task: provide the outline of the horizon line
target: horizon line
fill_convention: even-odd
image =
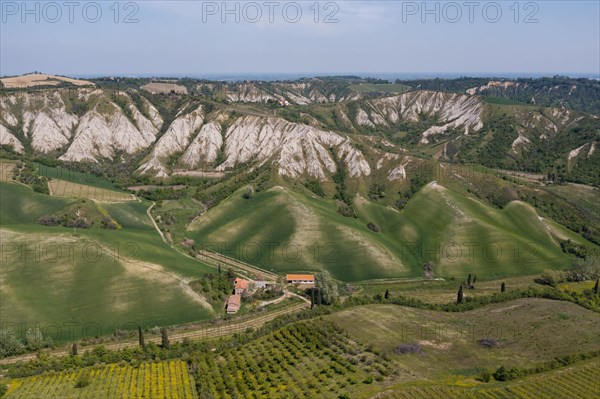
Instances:
[[[463,71],[455,72],[379,72],[375,71],[365,72],[274,72],[205,72],[169,73],[161,72],[156,74],[148,73],[112,73],[108,72],[87,74],[83,73],[68,74],[47,72],[34,70],[15,75],[0,75],[0,78],[4,78],[27,75],[35,72],[50,75],[81,78],[103,78],[110,77],[143,78],[184,78],[201,79],[211,77],[234,77],[239,78],[244,76],[269,76],[276,77],[293,76],[297,79],[305,77],[346,77],[375,78],[379,76],[404,75],[413,75],[405,79],[420,79],[420,75],[426,78],[434,78],[438,77],[451,78],[469,77],[478,78],[515,78],[550,77],[563,76],[571,78],[583,78],[600,79],[600,72],[575,72],[571,71],[519,72],[506,71],[502,72],[467,72]]]

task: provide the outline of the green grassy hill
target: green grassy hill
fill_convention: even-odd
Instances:
[[[243,189],[192,222],[185,233],[198,244],[270,270],[282,272],[328,270],[340,281],[355,281],[383,278],[422,277],[424,262],[433,262],[435,275],[441,277],[463,277],[470,273],[478,274],[482,279],[499,276],[536,274],[547,268],[567,268],[572,260],[562,252],[557,237],[583,243],[583,238],[553,222],[540,218],[534,208],[524,202],[514,201],[501,209],[491,207],[458,190],[450,189],[436,183],[430,183],[418,192],[401,211],[357,197],[354,202],[358,218],[343,217],[337,211],[333,200],[319,199],[279,186],[258,194],[248,200],[243,198]],[[381,229],[377,233],[366,227],[371,222]]]
[[[145,213],[149,203],[105,204],[105,209],[122,227],[117,230],[106,230],[95,226],[88,229],[77,229],[76,236],[72,228],[43,226],[35,223],[39,217],[72,208],[79,200],[60,199],[36,193],[24,186],[10,183],[0,183],[0,235],[3,247],[3,257],[0,278],[0,290],[2,297],[0,317],[4,323],[14,323],[33,328],[37,324],[44,326],[54,323],[59,329],[48,328],[47,334],[59,341],[69,340],[69,325],[75,326],[73,334],[77,338],[111,334],[118,328],[133,329],[138,324],[146,327],[177,324],[210,318],[212,310],[204,304],[203,299],[189,289],[185,282],[212,271],[210,267],[179,254],[162,241]]]

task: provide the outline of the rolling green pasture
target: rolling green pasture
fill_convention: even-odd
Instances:
[[[445,379],[454,376],[475,377],[483,370],[494,370],[503,365],[507,367],[530,367],[558,356],[597,350],[600,340],[597,332],[600,327],[600,320],[596,313],[571,303],[540,299],[520,299],[513,301],[489,306],[468,312],[450,313],[411,308],[394,305],[371,305],[352,308],[326,317],[359,342],[372,344],[375,349],[389,353],[403,366],[409,369],[423,379]],[[422,354],[397,354],[393,351],[402,344],[414,344],[420,346]],[[484,347],[478,343],[483,339],[495,339],[499,346],[492,348]]]
[[[380,238],[370,232],[362,220],[344,217],[337,213],[334,201],[321,200],[303,195],[281,187],[275,187],[248,200],[242,198],[243,190],[236,192],[228,199],[210,210],[188,226],[186,234],[197,242],[239,259],[267,269],[282,272],[329,270],[338,280],[350,281],[410,274],[410,270],[392,253],[386,249]]]
[[[249,200],[242,199],[243,189],[195,220],[187,227],[186,234],[197,242],[215,250],[270,270],[282,272],[329,270],[338,280],[349,282],[377,279],[423,277],[423,263],[432,261],[436,277],[464,279],[470,272],[485,280],[508,276],[520,276],[536,274],[548,268],[563,269],[570,266],[571,259],[561,251],[557,237],[570,238],[576,242],[585,240],[552,221],[539,218],[534,208],[522,202],[514,201],[503,209],[493,208],[459,191],[449,189],[437,184],[430,184],[417,193],[401,211],[357,197],[355,202],[358,218],[343,217],[337,212],[334,201],[313,198],[286,188],[276,187],[258,194]],[[380,233],[372,232],[366,225],[371,222],[380,226]]]
[[[15,323],[26,326],[58,324],[62,331],[48,329],[47,334],[58,340],[67,340],[66,327],[73,322],[75,338],[110,334],[117,328],[132,328],[132,323],[150,327],[157,325],[169,325],[201,320],[210,317],[212,310],[204,305],[203,299],[188,289],[186,282],[212,271],[210,267],[178,253],[163,242],[146,215],[147,203],[132,202],[123,204],[109,204],[104,207],[123,227],[117,231],[97,228],[73,230],[68,228],[40,226],[34,222],[41,216],[54,213],[77,201],[38,194],[24,186],[0,182],[0,234],[3,247],[0,274],[0,286],[2,297],[0,316],[4,323]]]

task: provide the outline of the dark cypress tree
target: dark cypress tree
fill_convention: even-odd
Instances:
[[[389,299],[390,294],[388,289],[386,289],[384,296],[384,297],[386,300]]]
[[[72,346],[71,351],[71,355],[73,356],[77,356],[78,354],[78,348],[77,343],[73,343]]]
[[[320,290],[317,291],[318,294],[317,299],[317,303],[319,306],[322,305],[322,295]]]
[[[312,288],[311,291],[311,309],[313,309],[315,305],[315,288]]]
[[[161,330],[161,334],[162,346],[164,349],[169,349],[170,347],[170,343],[169,341],[167,328],[163,327]]]
[[[462,304],[463,300],[463,286],[461,285],[458,291],[457,296],[457,304]]]
[[[478,276],[474,275],[471,287],[474,288],[476,280],[476,277]]]
[[[598,280],[597,278],[594,288],[594,293],[596,294],[600,294],[599,280],[600,280],[599,278]]]
[[[219,262],[218,264],[218,275],[220,278],[221,274],[221,266]]]
[[[139,344],[142,349],[145,349],[145,344],[143,332],[141,326],[139,326],[138,329],[139,340]]]
[[[471,274],[468,275],[467,286],[470,287],[471,287]]]
[[[505,282],[502,282],[501,285],[501,291],[503,294],[506,290],[506,287]]]

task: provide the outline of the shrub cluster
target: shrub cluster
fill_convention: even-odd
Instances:
[[[569,270],[565,271],[545,270],[542,274],[536,281],[537,283],[554,287],[561,283],[568,282],[580,282],[590,280],[594,280],[600,277],[600,257],[589,257],[585,259],[577,259]]]
[[[557,357],[550,361],[531,368],[520,368],[516,367],[508,368],[502,366],[493,373],[493,377],[498,381],[508,381],[529,375],[540,373],[571,365],[578,362],[594,358],[600,356],[600,350],[590,352],[568,355],[560,357]]]
[[[378,233],[382,229],[380,229],[379,225],[378,225],[374,223],[370,222],[371,223],[368,223],[367,227],[374,232]]]
[[[394,352],[401,354],[417,353],[421,353],[422,349],[419,345],[415,344],[403,344],[395,348]]]

